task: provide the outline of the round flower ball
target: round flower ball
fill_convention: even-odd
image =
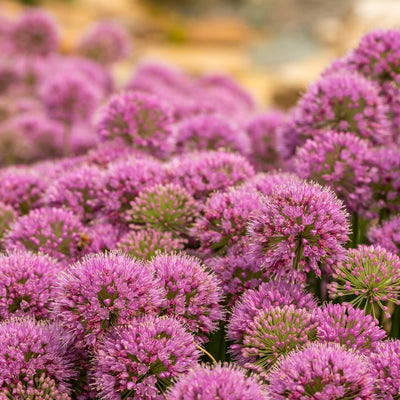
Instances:
[[[396,254],[400,257],[400,216],[396,216],[391,219],[383,222],[382,225],[371,228],[368,234],[368,238],[372,244],[380,246],[384,248],[390,252]]]
[[[266,309],[273,307],[283,307],[293,305],[298,309],[303,309],[311,312],[317,308],[317,303],[311,294],[306,292],[303,285],[297,283],[293,284],[280,280],[271,280],[262,284],[256,289],[250,289],[245,292],[232,310],[227,332],[228,339],[232,341],[231,351],[236,358],[240,358],[241,350],[241,343],[243,342],[245,333],[251,321],[253,321],[259,313]]]
[[[127,400],[142,399],[154,399],[161,400],[165,398],[163,393],[176,377],[181,373],[185,373],[197,364],[199,356],[193,336],[184,329],[180,322],[173,318],[161,318],[150,315],[132,320],[130,324],[125,327],[118,327],[105,336],[96,353],[94,360],[94,379],[101,398],[107,400],[118,400],[123,398]]]
[[[51,309],[52,309],[55,295],[55,283],[61,270],[61,267],[58,262],[44,254],[35,254],[24,251],[9,252],[11,253],[0,254],[0,319],[5,320],[14,316],[17,317],[29,316],[40,320],[49,318]]]
[[[161,289],[148,267],[128,256],[114,252],[104,254],[94,254],[83,258],[81,262],[72,265],[60,276],[58,286],[54,309],[54,314],[65,328],[72,332],[77,339],[76,346],[80,348],[95,348],[102,337],[114,325],[127,323],[132,318],[143,313],[150,313],[157,312],[163,301]]]
[[[375,379],[375,391],[377,399],[392,400],[396,400],[400,391],[400,340],[389,340],[378,343],[374,352],[369,355],[369,362],[371,366],[371,373]]]
[[[354,306],[362,308],[369,314],[376,315],[381,309],[389,317],[387,302],[391,302],[395,304],[400,304],[399,294],[400,288],[400,258],[396,255],[379,246],[368,246],[362,245],[355,249],[349,249],[345,260],[339,263],[334,266],[333,281],[329,286],[329,293],[331,298],[338,298],[349,299]]]
[[[134,225],[142,225],[147,228],[151,228],[159,230],[172,232],[178,235],[187,235],[191,226],[192,226],[198,209],[198,205],[191,195],[181,186],[173,184],[168,184],[164,185],[157,185],[143,189],[131,204],[131,209],[126,212],[126,221]]]
[[[202,265],[199,259],[180,253],[171,255],[165,254],[158,254],[148,263],[149,267],[154,273],[161,286],[165,289],[165,304],[163,307],[163,312],[169,316],[175,316],[183,322],[193,333],[201,335],[214,331],[223,315],[222,308],[220,304],[222,296],[221,290],[219,286],[219,282],[213,274]]]
[[[247,375],[246,371],[239,368],[233,365],[223,365],[219,364],[213,367],[204,365],[196,367],[187,374],[181,377],[167,394],[167,400],[195,400],[199,399],[206,400],[213,400],[217,399],[224,400],[267,400],[268,398],[263,387],[255,377]]]
[[[2,247],[2,242],[9,229],[13,222],[17,217],[17,213],[15,211],[12,207],[1,202],[0,203],[0,251]]]
[[[318,322],[317,331],[317,337],[319,342],[335,342],[350,349],[357,350],[365,354],[369,354],[371,350],[375,350],[377,346],[386,336],[385,331],[379,327],[379,322],[369,315],[366,315],[364,311],[358,308],[354,308],[351,304],[335,304],[329,303],[321,309],[316,310],[315,314],[315,318]]]
[[[344,203],[350,212],[368,214],[373,202],[373,184],[378,178],[378,170],[373,165],[374,154],[369,142],[358,137],[351,133],[338,133],[328,130],[313,139],[309,139],[302,147],[298,148],[294,163],[296,172],[301,178],[314,180],[324,186],[330,187]]]
[[[244,187],[254,188],[264,196],[268,196],[274,192],[278,186],[295,182],[300,183],[303,181],[298,176],[294,174],[289,172],[276,171],[272,171],[267,173],[259,173],[256,175],[245,184],[244,183]]]
[[[261,206],[262,202],[260,195],[256,190],[250,190],[246,188],[235,188],[225,192],[216,192],[210,196],[202,210],[201,215],[197,218],[192,230],[192,236],[199,240],[200,244],[200,252],[207,254],[215,253],[224,255],[229,247],[243,240],[246,234],[248,221]]]
[[[21,14],[17,20],[11,25],[8,38],[14,51],[22,55],[33,56],[46,56],[56,52],[59,45],[59,34],[57,24],[49,14],[41,10],[29,9]]]
[[[64,263],[64,264],[75,260],[85,254],[86,247],[82,241],[86,231],[79,219],[72,211],[54,208],[42,208],[37,210],[33,210],[28,214],[16,219],[5,238],[5,246],[7,250],[28,250],[35,253],[42,252]]]
[[[215,152],[211,151],[204,152],[199,152],[189,153],[176,158],[165,166],[167,176],[170,182],[181,185],[197,199],[202,200],[206,199],[211,193],[218,190],[222,191],[231,186],[238,186],[244,183],[255,175],[254,169],[244,156],[222,151]]]
[[[179,238],[175,238],[172,232],[165,232],[150,228],[146,229],[133,230],[124,235],[118,242],[116,245],[117,248],[133,257],[140,259],[150,260],[159,252],[173,253],[173,252],[181,250],[184,248],[185,241]]]
[[[336,344],[312,343],[302,350],[293,353],[281,360],[279,364],[269,376],[269,383],[268,390],[271,400],[281,400],[288,398],[295,400],[319,399],[330,400],[348,399],[371,400],[375,399],[374,390],[374,379],[370,373],[368,362],[354,352],[346,350]]]
[[[129,55],[131,48],[130,38],[128,33],[121,24],[111,21],[100,21],[90,26],[82,35],[79,39],[77,45],[77,52],[83,56],[98,62],[103,65],[107,65],[112,64],[125,58]]]
[[[314,183],[300,182],[293,182],[277,187],[273,194],[264,199],[264,203],[252,218],[249,225],[249,237],[251,249],[254,257],[262,260],[262,265],[274,275],[297,274],[301,277],[305,273],[313,271],[317,276],[321,276],[320,262],[324,267],[326,271],[330,272],[333,265],[343,260],[345,253],[344,244],[348,241],[349,227],[348,216],[341,202],[331,190]]]
[[[0,324],[0,341],[2,345],[0,349],[0,391],[7,399],[20,397],[14,397],[19,391],[28,394],[34,390],[45,389],[47,381],[51,379],[55,392],[71,394],[70,380],[75,377],[73,359],[68,348],[69,338],[59,326],[55,324],[38,323],[30,319],[13,319]]]
[[[144,93],[128,91],[113,96],[101,112],[97,125],[97,131],[101,140],[108,140],[118,138],[123,140],[137,149],[143,150],[159,157],[164,157],[170,154],[174,145],[172,126],[173,121],[171,111],[168,106],[157,98]]]

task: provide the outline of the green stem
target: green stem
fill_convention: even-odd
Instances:
[[[392,338],[395,338],[400,339],[400,305],[396,305],[392,317],[392,324],[389,336]]]
[[[352,216],[352,235],[351,248],[355,248],[358,246],[359,240],[359,218],[358,213],[354,213]]]
[[[219,330],[209,336],[209,341],[206,346],[206,350],[214,357],[216,361],[224,362],[228,361],[229,355],[227,352],[226,332],[226,328],[225,323],[221,321],[219,325]]]

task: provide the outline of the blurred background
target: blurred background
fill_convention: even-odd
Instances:
[[[287,109],[294,105],[302,92],[332,59],[342,55],[357,43],[360,37],[370,29],[380,27],[397,27],[400,23],[400,0],[169,0],[0,0],[0,9],[10,15],[16,15],[23,7],[40,6],[54,14],[61,24],[63,32],[63,51],[68,53],[76,37],[93,21],[104,18],[117,20],[127,27],[132,36],[134,47],[131,57],[115,66],[115,74],[122,83],[131,75],[132,69],[138,60],[161,60],[178,66],[195,75],[201,72],[223,72],[233,76],[249,89],[261,104]]]

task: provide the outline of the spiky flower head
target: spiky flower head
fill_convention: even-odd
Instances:
[[[278,186],[285,184],[296,182],[300,183],[303,181],[298,176],[293,173],[289,172],[276,171],[272,171],[267,173],[258,173],[243,186],[253,188],[260,192],[264,196],[268,196],[274,192]]]
[[[297,308],[312,311],[317,308],[317,304],[312,295],[306,292],[303,285],[299,284],[290,284],[284,281],[278,280],[272,280],[262,284],[256,289],[247,290],[236,304],[232,311],[232,315],[230,319],[227,333],[227,337],[232,341],[231,350],[235,357],[240,357],[241,351],[241,344],[243,341],[245,332],[250,322],[263,310],[273,307],[281,307],[293,305]]]
[[[150,228],[145,229],[133,230],[126,234],[118,241],[117,246],[118,249],[136,258],[141,259],[150,260],[159,252],[171,253],[175,251],[182,250],[184,247],[185,241],[179,238],[175,238],[172,232],[165,231],[165,232]]]
[[[92,221],[103,207],[102,200],[103,174],[101,170],[94,166],[83,165],[61,176],[50,184],[45,195],[45,201],[48,206],[61,208],[62,207],[70,210],[84,222]]]
[[[287,273],[301,274],[313,271],[317,276],[321,275],[320,263],[326,271],[330,272],[331,266],[343,259],[345,254],[344,245],[348,239],[349,225],[347,213],[344,211],[342,203],[331,190],[314,183],[300,182],[292,182],[278,187],[270,196],[266,197],[261,208],[251,220],[249,227],[249,234],[251,250],[255,258],[261,259],[265,268],[275,275],[281,275]]]
[[[157,185],[143,189],[131,204],[131,209],[127,211],[127,215],[126,220],[135,225],[142,225],[148,228],[153,228],[162,231],[168,231],[178,234],[187,234],[194,221],[198,209],[198,205],[191,195],[181,186],[173,184],[168,184],[164,185]]]
[[[165,290],[166,301],[164,307],[164,313],[170,316],[175,316],[179,319],[193,332],[200,335],[214,331],[223,315],[220,303],[222,296],[222,292],[219,286],[219,282],[216,278],[197,258],[188,256],[182,253],[172,254],[159,254],[149,262],[149,267],[154,273],[157,279]]]
[[[206,400],[213,400],[217,399],[224,400],[268,400],[263,387],[254,376],[247,376],[246,371],[241,369],[234,365],[223,365],[219,364],[213,367],[205,365],[199,366],[180,378],[167,395],[167,400],[195,400],[199,399]]]
[[[199,353],[194,342],[193,336],[184,329],[180,322],[173,318],[162,318],[149,315],[132,320],[128,326],[115,329],[106,335],[97,352],[94,361],[94,374],[96,386],[98,388],[100,397],[105,400],[116,400],[123,399],[132,400],[140,398],[161,400],[165,398],[163,392],[179,374],[185,373],[196,365],[199,357]]]
[[[316,310],[315,314],[315,318],[318,322],[317,331],[317,337],[320,342],[335,342],[350,349],[357,350],[365,354],[369,354],[386,335],[385,331],[379,327],[378,321],[374,319],[371,315],[366,315],[364,311],[354,307],[350,304],[335,304],[329,303],[321,309]]]
[[[173,148],[172,117],[169,107],[157,98],[147,94],[138,92],[127,91],[113,96],[101,112],[97,126],[97,130],[99,135],[102,140],[108,140],[116,138],[120,138],[137,149],[146,151],[161,157],[167,156]]]
[[[96,254],[90,255],[68,268],[60,277],[54,310],[54,314],[65,328],[72,332],[77,339],[77,347],[83,347],[94,348],[103,335],[114,325],[127,323],[130,319],[142,313],[151,313],[157,311],[162,302],[161,292],[150,270],[140,262],[126,255],[112,252],[105,254]]]
[[[391,219],[383,222],[381,226],[376,226],[370,229],[368,233],[368,238],[372,244],[381,246],[390,252],[396,254],[400,257],[400,216],[396,216]]]
[[[17,218],[11,227],[5,239],[5,247],[9,250],[28,250],[35,253],[42,252],[64,263],[72,262],[85,254],[85,248],[80,247],[81,240],[86,231],[79,219],[73,212],[67,210],[54,208],[42,208],[37,210],[33,210],[27,215]]]
[[[112,64],[123,59],[128,56],[131,49],[130,37],[128,33],[121,24],[111,21],[100,21],[88,27],[88,28],[79,39],[77,46],[78,53],[101,64]]]
[[[18,251],[2,254],[0,254],[0,319],[4,320],[14,316],[18,317],[29,316],[39,320],[49,318],[55,295],[55,284],[58,275],[61,270],[61,266],[53,259],[44,254],[35,254],[23,251]]]
[[[92,222],[87,226],[87,234],[81,236],[81,241],[78,245],[82,248],[87,248],[88,253],[108,252],[117,248],[117,243],[121,234],[124,229],[117,224],[110,223],[105,217],[100,217]]]
[[[20,392],[28,392],[35,389],[46,389],[47,380],[51,380],[56,392],[71,394],[70,381],[75,376],[72,357],[67,345],[70,339],[61,328],[56,324],[37,323],[30,319],[13,319],[0,324],[0,380],[0,392],[7,399],[11,398],[24,399],[30,397],[13,397]]]
[[[262,201],[258,191],[240,187],[231,189],[226,192],[217,192],[211,195],[207,201],[202,211],[201,215],[197,218],[192,230],[192,235],[198,239],[201,245],[200,251],[205,254],[217,253],[222,255],[226,254],[227,248],[241,241],[245,237],[249,218],[261,207]]]
[[[375,391],[377,399],[388,400],[397,400],[400,392],[400,340],[389,340],[387,341],[383,341],[377,344],[375,351],[369,355],[369,362],[371,366],[371,373],[375,379]]]
[[[41,10],[29,9],[21,14],[17,20],[11,25],[8,37],[14,51],[23,55],[34,56],[46,56],[56,51],[59,44],[59,36],[57,24],[49,14]]]
[[[377,315],[379,308],[389,317],[387,302],[391,302],[396,304],[400,304],[399,296],[400,290],[400,258],[396,255],[379,246],[368,246],[362,245],[355,249],[348,249],[346,260],[334,266],[334,271],[333,276],[334,280],[329,287],[329,293],[331,298],[335,298],[339,297],[350,300],[355,307],[363,308],[368,314]]]
[[[215,152],[210,151],[206,152],[201,152],[189,153],[175,159],[166,165],[167,176],[171,182],[182,185],[187,190],[197,199],[203,200],[215,191],[224,190],[231,186],[237,186],[245,182],[255,175],[254,169],[246,159],[240,155],[221,151]]]
[[[373,151],[368,140],[363,140],[351,133],[337,133],[333,131],[327,130],[314,138],[307,140],[305,144],[298,149],[294,162],[296,173],[304,179],[311,179],[323,185],[331,188],[344,203],[350,212],[368,213],[372,203],[373,192],[372,185],[378,178],[378,170],[373,165]]]
[[[312,343],[302,350],[293,353],[281,360],[279,364],[269,376],[269,385],[268,390],[271,400],[283,400],[289,398],[295,400],[319,399],[330,400],[348,399],[367,400],[374,400],[374,381],[369,371],[369,366],[367,362],[353,351],[346,350],[336,344]]]
[[[14,209],[10,206],[1,202],[0,203],[0,250],[2,247],[2,241],[4,237],[10,228],[10,227],[15,219],[17,218],[17,214]]]

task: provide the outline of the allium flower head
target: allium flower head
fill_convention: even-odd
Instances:
[[[161,157],[169,154],[173,147],[172,116],[167,104],[162,103],[158,98],[143,93],[127,91],[113,96],[109,102],[102,111],[97,126],[97,130],[99,135],[102,140],[107,140],[116,138],[120,138],[137,149],[144,150]]]
[[[390,340],[388,341],[383,341],[377,344],[375,352],[369,355],[369,362],[372,368],[371,372],[375,379],[375,391],[377,399],[388,400],[396,400],[400,392],[400,340]]]
[[[109,21],[101,21],[89,27],[81,36],[77,45],[77,50],[81,55],[94,60],[102,64],[112,64],[128,56],[130,51],[130,38],[128,33],[123,26],[115,22]]]
[[[183,187],[173,184],[168,184],[164,185],[157,185],[143,189],[131,204],[131,209],[127,211],[127,221],[135,225],[143,225],[146,227],[157,229],[161,231],[169,231],[178,234],[187,234],[194,221],[197,212],[198,206],[196,202],[193,198]]]
[[[28,250],[35,253],[42,252],[65,263],[76,260],[85,253],[85,247],[81,245],[83,235],[85,235],[85,229],[77,217],[70,211],[62,209],[52,208],[42,208],[37,210],[33,210],[27,215],[17,218],[11,227],[5,239],[5,247],[9,250]]]
[[[69,382],[74,377],[73,360],[67,346],[68,337],[58,325],[52,324],[37,323],[29,319],[14,319],[0,324],[0,376],[0,394],[5,394],[7,398],[30,398],[28,397],[13,397],[19,392],[29,393],[28,390],[45,389],[46,382],[50,379],[56,386],[54,391],[69,394],[71,389]]]
[[[375,399],[373,392],[374,379],[369,372],[369,364],[354,352],[346,350],[338,345],[332,344],[312,343],[302,350],[291,354],[282,360],[277,367],[269,376],[269,385],[268,390],[271,400],[282,400],[286,399],[301,400],[314,399],[335,400],[346,399],[369,400]]]
[[[118,240],[121,234],[121,230],[119,224],[113,224],[109,222],[106,218],[102,217],[93,221],[87,226],[87,234],[81,237],[81,241],[79,245],[81,248],[86,247],[88,252],[92,253],[107,252],[116,249]]]
[[[157,311],[162,302],[161,292],[150,270],[140,262],[123,254],[111,252],[106,254],[95,254],[88,256],[81,261],[73,265],[60,276],[58,291],[55,303],[54,314],[65,328],[72,332],[77,338],[77,346],[94,347],[105,333],[114,325],[127,323],[130,319],[142,313],[149,313]]]
[[[298,148],[295,160],[294,161],[296,173],[302,178],[315,180],[322,185],[330,187],[344,203],[351,212],[362,212],[367,213],[371,206],[373,193],[372,187],[372,183],[378,179],[378,173],[377,168],[372,166],[373,152],[368,141],[363,140],[351,133],[338,133],[328,130],[313,139],[309,139],[302,147]]]
[[[10,206],[1,202],[0,203],[0,250],[2,247],[2,241],[4,237],[10,228],[10,227],[15,219],[17,218],[17,214],[14,209]]]
[[[237,186],[245,182],[255,175],[254,169],[250,164],[243,156],[231,153],[219,151],[215,152],[210,151],[208,152],[201,152],[189,153],[175,159],[166,165],[166,169],[167,175],[171,182],[182,185],[186,189],[197,199],[204,199],[214,191],[224,190],[231,186]]]
[[[304,309],[310,311],[317,309],[317,304],[312,295],[306,292],[301,284],[290,284],[284,281],[278,280],[272,280],[262,284],[255,290],[251,289],[244,293],[233,309],[228,328],[227,335],[229,339],[234,342],[230,348],[235,357],[239,357],[241,352],[241,348],[240,344],[243,340],[245,332],[250,322],[254,320],[257,315],[263,310],[273,307],[281,307],[293,305],[298,309]]]
[[[141,259],[150,260],[158,251],[169,253],[183,249],[185,243],[183,239],[175,238],[172,232],[165,232],[150,228],[145,229],[135,230],[129,232],[120,239],[117,244],[118,249],[136,258]]]
[[[263,196],[268,196],[274,192],[278,186],[298,182],[296,183],[300,183],[303,181],[298,176],[292,173],[288,172],[273,171],[266,173],[258,173],[243,186],[253,188],[260,192]]]
[[[128,326],[115,329],[108,334],[100,345],[94,360],[94,378],[101,398],[105,400],[133,399],[154,399],[161,400],[165,398],[163,394],[165,390],[179,374],[185,373],[196,365],[199,357],[199,353],[194,342],[194,337],[175,319],[146,316],[132,320]]]
[[[182,376],[170,391],[167,396],[167,400],[195,400],[199,399],[206,400],[213,400],[217,399],[222,400],[268,400],[263,387],[255,377],[247,376],[245,371],[233,365],[219,365],[214,367],[204,366],[199,366],[195,368],[186,375]]]
[[[313,270],[317,276],[321,276],[320,262],[324,265],[325,269],[329,272],[332,265],[341,261],[344,257],[345,250],[343,246],[348,239],[349,227],[347,215],[340,200],[337,199],[333,192],[314,183],[299,183],[293,182],[276,188],[275,192],[266,198],[261,208],[251,220],[249,227],[250,246],[255,258],[263,259],[263,266],[273,274],[280,275],[289,272],[309,272]]]
[[[318,322],[317,331],[317,337],[320,342],[335,342],[350,349],[357,350],[368,355],[372,349],[373,351],[381,340],[385,338],[386,334],[384,330],[380,328],[377,320],[373,319],[371,315],[366,315],[364,311],[354,307],[350,304],[335,304],[330,303],[315,312],[315,318]]]
[[[198,217],[192,230],[192,235],[198,239],[201,245],[200,251],[206,254],[215,253],[225,254],[227,248],[241,241],[245,237],[249,218],[261,207],[262,201],[259,193],[255,190],[249,190],[246,188],[236,188],[223,192],[216,192],[210,196],[202,210],[202,214]]]
[[[39,10],[30,9],[21,14],[18,20],[12,24],[9,34],[9,39],[12,44],[13,50],[24,55],[39,56],[45,56],[56,51],[59,44],[59,37],[57,25],[51,16],[43,11]]]
[[[317,323],[312,314],[307,309],[300,309],[292,305],[286,305],[284,306],[272,306],[262,310],[250,321],[246,330],[243,336],[243,340],[239,345],[241,349],[240,355],[238,358],[239,363],[264,375],[277,361],[281,357],[315,339]]]
[[[85,156],[85,163],[92,165],[96,165],[99,167],[104,169],[108,167],[109,164],[122,160],[132,158],[148,158],[131,148],[126,146],[122,141],[116,140],[114,141],[102,142],[98,143],[95,147],[89,150]]]
[[[149,267],[154,273],[161,285],[165,290],[166,302],[164,312],[170,316],[175,316],[183,322],[190,330],[196,334],[202,334],[211,332],[215,330],[218,322],[223,316],[222,309],[220,304],[222,292],[219,286],[219,281],[201,264],[200,260],[193,257],[187,256],[182,253],[169,255],[165,254],[159,254],[149,262]]]
[[[38,319],[45,319],[50,317],[50,309],[52,308],[55,294],[55,283],[61,268],[57,261],[43,254],[35,254],[23,251],[17,251],[0,255],[0,319],[4,320],[14,316],[18,317],[29,316]]]
[[[94,166],[83,165],[61,176],[50,184],[45,195],[45,201],[48,206],[55,207],[64,207],[72,211],[84,222],[93,220],[102,208],[102,198],[101,194],[103,185],[103,174],[101,170]]]
[[[333,275],[334,281],[330,284],[329,291],[331,298],[343,297],[351,299],[351,303],[356,307],[363,308],[369,314],[375,315],[378,309],[382,309],[389,318],[390,316],[386,302],[392,302],[396,304],[400,304],[399,296],[400,290],[400,258],[379,246],[366,246],[362,245],[355,249],[348,249],[346,260],[334,266],[334,271]]]
[[[390,252],[396,254],[400,257],[400,216],[396,216],[391,219],[382,223],[382,225],[373,227],[368,233],[368,237],[372,244],[381,246]]]

